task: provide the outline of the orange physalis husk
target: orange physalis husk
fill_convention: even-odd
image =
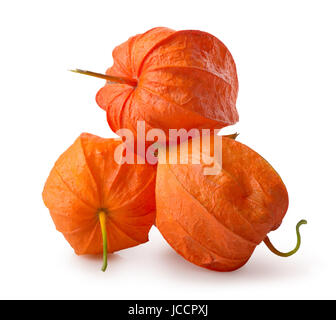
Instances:
[[[241,267],[246,263],[259,243],[264,241],[271,250],[278,255],[287,256],[291,255],[297,251],[300,245],[300,235],[298,231],[298,227],[307,221],[301,220],[297,227],[298,243],[295,249],[288,253],[281,253],[272,246],[267,236],[270,231],[277,229],[280,225],[288,207],[288,196],[286,188],[280,177],[267,161],[254,151],[243,144],[229,138],[219,137],[222,141],[222,146],[213,163],[217,170],[217,174],[207,175],[204,170],[211,168],[211,158],[214,154],[214,137],[208,140],[202,139],[201,150],[195,142],[199,142],[200,138],[195,138],[183,144],[164,153],[159,150],[159,161],[157,173],[156,192],[156,200],[157,210],[156,225],[165,239],[178,253],[191,262],[202,267],[219,271],[231,271]],[[169,163],[169,158],[178,160],[176,164]],[[223,156],[221,161],[218,155]]]
[[[65,151],[56,162],[48,178],[43,191],[43,199],[45,204],[49,209],[57,230],[61,232],[78,255],[104,253],[103,271],[107,267],[107,253],[112,253],[116,251],[134,246],[148,241],[148,233],[155,220],[155,185],[156,167],[146,164],[120,164],[119,158],[123,156],[115,150],[122,147],[122,141],[113,139],[105,139],[89,134],[81,134],[70,148]]]
[[[167,136],[168,129],[198,129],[205,128],[210,129],[221,128],[236,123],[238,119],[238,114],[236,110],[236,102],[238,91],[238,81],[235,63],[231,54],[227,48],[219,39],[208,33],[195,30],[188,30],[176,31],[162,27],[158,27],[141,34],[132,37],[127,41],[115,48],[113,52],[114,65],[106,71],[106,75],[80,70],[72,71],[106,79],[107,81],[104,87],[98,91],[96,98],[98,105],[106,111],[108,123],[114,132],[122,128],[130,129],[136,137],[137,121],[142,120],[146,122],[146,129],[163,129]]]

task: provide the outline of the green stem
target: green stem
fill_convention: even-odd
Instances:
[[[105,271],[107,267],[107,242],[106,223],[106,214],[104,211],[100,211],[99,214],[98,213],[100,223],[102,236],[103,242],[103,260],[102,271]]]
[[[108,81],[116,83],[127,84],[132,86],[136,86],[137,85],[137,81],[136,80],[123,77],[119,77],[103,74],[85,70],[78,69],[74,69],[72,70],[68,70],[72,72],[90,76],[107,80]]]
[[[301,236],[299,230],[300,226],[303,224],[307,224],[307,221],[305,220],[301,220],[297,223],[296,227],[297,241],[296,247],[293,250],[286,253],[281,252],[276,249],[272,244],[267,236],[266,237],[264,240],[264,242],[269,249],[275,254],[282,257],[288,257],[294,254],[299,250],[301,243]]]

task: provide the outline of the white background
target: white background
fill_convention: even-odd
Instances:
[[[0,1],[0,60],[1,146],[0,169],[1,220],[0,225],[0,298],[22,298],[193,299],[279,298],[283,299],[318,298],[335,298],[336,270],[335,230],[336,226],[335,124],[336,116],[335,80],[336,76],[336,6],[334,1],[156,1]],[[69,73],[68,68],[81,68],[102,72],[112,64],[111,52],[114,47],[131,36],[156,26],[165,26],[175,29],[200,29],[214,34],[226,44],[234,56],[238,70],[240,89],[237,105],[241,121],[234,127],[226,128],[225,132],[240,131],[239,140],[253,148],[267,159],[281,175],[289,191],[290,207],[281,227],[269,236],[280,250],[290,250],[295,244],[295,223],[302,218],[308,219],[308,225],[302,227],[302,246],[298,254],[286,259],[272,255],[263,244],[258,247],[247,265],[234,273],[219,273],[199,268],[185,261],[170,248],[154,227],[150,233],[150,242],[110,256],[107,273],[100,272],[101,257],[77,257],[61,234],[56,231],[47,209],[43,205],[41,194],[45,180],[57,157],[84,131],[107,137],[113,136],[105,120],[105,114],[95,103],[95,94],[105,81]]]

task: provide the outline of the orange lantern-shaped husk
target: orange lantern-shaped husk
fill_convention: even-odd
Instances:
[[[227,48],[220,40],[208,33],[194,30],[175,31],[164,27],[158,27],[130,38],[129,40],[115,48],[113,52],[114,65],[107,70],[105,75],[79,70],[74,71],[107,79],[106,85],[97,93],[96,100],[99,106],[106,111],[108,123],[115,133],[121,128],[131,130],[136,138],[138,121],[144,121],[147,129],[163,129],[168,137],[168,129],[198,129],[205,128],[210,129],[221,128],[236,123],[238,119],[238,114],[236,110],[236,102],[238,91],[238,81],[235,63],[231,54]]]
[[[48,178],[43,191],[43,199],[45,204],[49,209],[57,230],[61,232],[78,255],[104,253],[104,262],[103,269],[105,270],[107,262],[107,254],[143,243],[148,241],[148,233],[155,220],[155,185],[156,167],[146,164],[121,164],[123,146],[121,142],[114,139],[105,139],[89,134],[82,134],[69,149],[62,154],[55,164]]]
[[[271,250],[279,255],[288,256],[296,252],[300,244],[299,241],[296,249],[289,253],[283,254],[277,251],[271,244],[267,236],[269,232],[278,228],[288,208],[288,195],[285,186],[280,177],[272,167],[256,152],[244,145],[232,139],[221,137],[221,146],[216,145],[213,135],[210,140],[204,139],[193,139],[177,148],[171,149],[166,153],[160,152],[157,176],[156,193],[157,214],[156,225],[166,240],[178,253],[191,262],[199,266],[219,271],[232,271],[244,265],[248,260],[259,243],[264,240]],[[210,174],[206,173],[213,158],[214,156],[213,169],[217,172]],[[176,163],[168,163],[173,159],[179,159]],[[306,221],[301,221],[297,228]]]

